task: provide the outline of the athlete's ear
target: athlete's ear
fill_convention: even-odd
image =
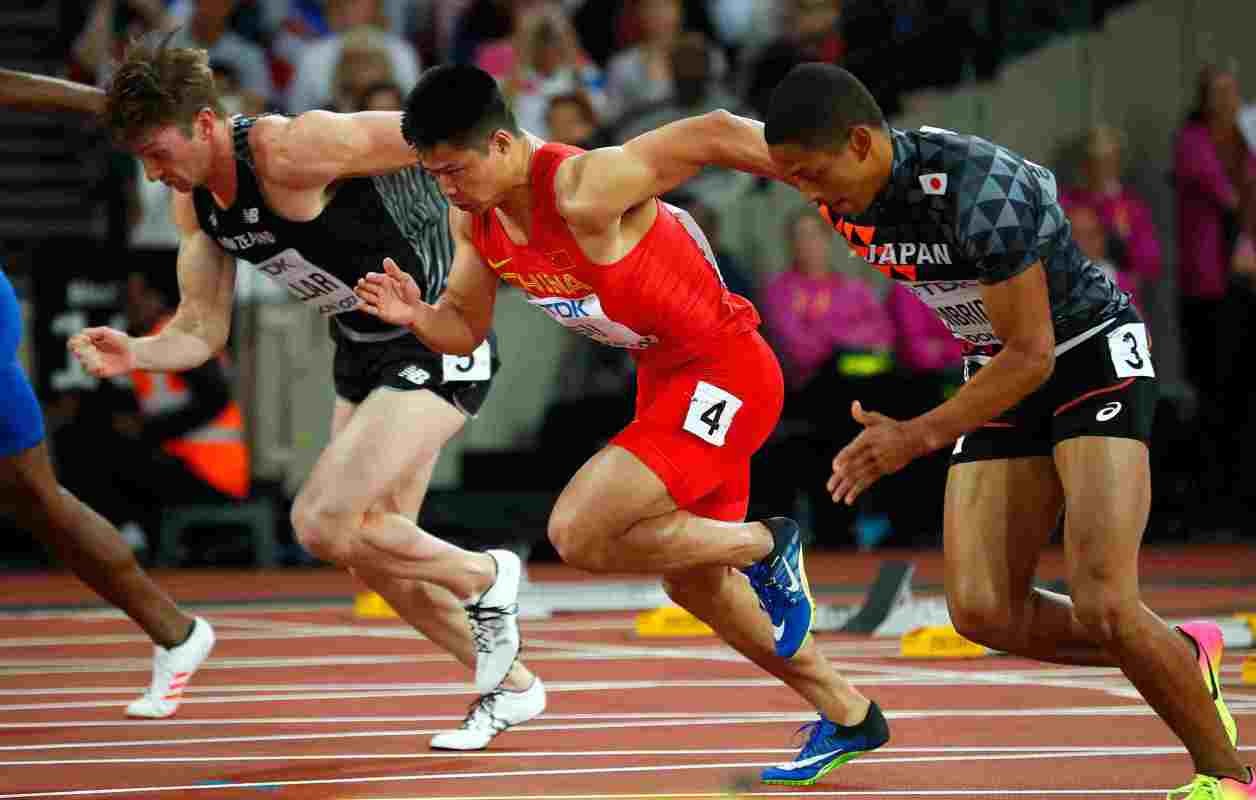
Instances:
[[[513,143],[515,138],[510,132],[503,129],[498,129],[493,133],[491,138],[490,147],[495,148],[499,153],[503,155],[509,152],[510,148]]]
[[[195,131],[200,134],[200,138],[207,139],[212,138],[214,124],[217,117],[214,111],[207,106],[198,111],[193,123]]]
[[[872,149],[872,132],[867,126],[859,125],[855,125],[851,130],[849,135],[848,144],[851,150],[859,161],[866,160]]]

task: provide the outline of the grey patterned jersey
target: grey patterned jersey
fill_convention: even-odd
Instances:
[[[890,130],[894,156],[889,182],[865,213],[847,219],[833,215],[822,205],[821,212],[868,263],[907,286],[938,314],[955,336],[974,349],[996,349],[1001,344],[985,314],[979,286],[1007,280],[1039,261],[1045,269],[1057,344],[1063,342],[1123,311],[1131,301],[1097,266],[1082,255],[1072,239],[1070,225],[1059,203],[1055,176],[1045,168],[982,138],[924,127],[918,131]]]
[[[358,309],[360,301],[352,288],[369,271],[382,271],[383,258],[391,257],[401,269],[413,275],[426,302],[434,303],[444,288],[452,265],[453,245],[448,228],[448,205],[433,178],[417,166],[386,175],[345,179],[338,184],[321,214],[313,220],[298,223],[276,215],[268,206],[254,170],[253,157],[247,135],[255,119],[237,116],[232,122],[236,157],[237,193],[231,208],[219,208],[207,189],[194,189],[193,199],[200,227],[228,252],[255,265],[259,270],[286,286],[295,297],[341,323],[342,328],[369,336],[382,336],[399,330]]]

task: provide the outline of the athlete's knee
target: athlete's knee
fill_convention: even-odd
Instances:
[[[604,537],[599,535],[587,525],[578,510],[560,503],[552,510],[548,524],[548,536],[555,549],[564,562],[582,569],[595,572],[613,569],[613,565],[609,564],[609,556]]]
[[[333,563],[344,564],[350,561],[355,534],[354,516],[336,508],[325,494],[306,490],[299,493],[293,504],[290,519],[296,539],[304,549],[319,559]]]
[[[1111,644],[1136,634],[1135,630],[1141,610],[1139,598],[1135,587],[1126,585],[1127,581],[1122,581],[1098,571],[1084,571],[1074,577],[1071,583],[1071,592],[1075,617],[1100,645]]]
[[[957,631],[972,641],[994,647],[1011,638],[1016,631],[1019,620],[1010,598],[1004,597],[990,585],[983,585],[975,581],[963,581],[947,591],[947,603],[950,619]]]

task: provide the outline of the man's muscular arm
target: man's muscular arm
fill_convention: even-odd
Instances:
[[[289,121],[278,124],[263,132],[259,144],[264,162],[258,164],[268,178],[284,186],[296,189],[322,187],[348,177],[389,173],[417,164],[417,156],[401,134],[401,112],[370,111],[346,114],[317,110],[304,113]]]
[[[562,164],[556,176],[560,208],[565,218],[597,225],[611,222],[641,203],[676,188],[707,166],[725,167],[778,179],[782,177],[772,161],[763,133],[762,123],[720,110],[670,123],[633,138],[621,146],[599,148],[569,159]]]
[[[87,85],[53,77],[12,70],[0,69],[0,106],[30,111],[73,111],[97,115],[104,109],[105,95],[102,90]]]

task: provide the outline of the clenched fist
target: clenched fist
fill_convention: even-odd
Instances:
[[[99,378],[109,378],[129,372],[135,367],[135,359],[131,347],[131,337],[125,333],[108,327],[87,328],[70,338],[67,343],[67,347],[83,366],[88,373]]]

